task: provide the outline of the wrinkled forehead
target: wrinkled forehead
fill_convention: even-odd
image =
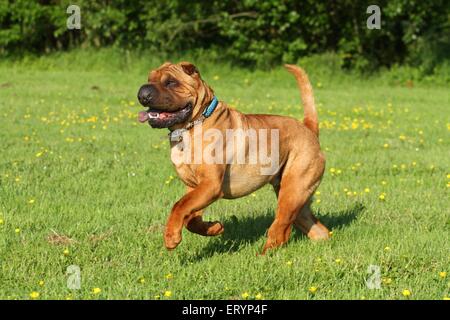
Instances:
[[[149,82],[153,82],[164,81],[170,78],[179,79],[186,79],[187,77],[186,73],[183,71],[182,67],[176,64],[170,63],[164,63],[163,65],[154,70],[150,71],[148,78]]]

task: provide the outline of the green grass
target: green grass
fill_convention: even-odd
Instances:
[[[155,58],[122,66],[114,56],[108,69],[108,57],[99,53],[83,60],[69,54],[28,62],[0,63],[0,299],[30,299],[30,292],[39,292],[39,299],[121,299],[239,299],[247,291],[251,300],[258,294],[267,299],[408,299],[401,294],[407,288],[411,293],[410,299],[442,299],[450,294],[450,275],[440,277],[439,272],[450,273],[449,164],[450,95],[448,88],[427,86],[396,86],[379,78],[366,80],[346,74],[324,74],[320,69],[306,63],[315,91],[321,123],[321,143],[327,157],[327,169],[313,207],[321,219],[334,232],[331,241],[314,243],[295,230],[286,246],[263,257],[257,255],[265,241],[265,233],[273,218],[276,200],[270,188],[266,187],[247,197],[236,200],[221,200],[207,209],[206,218],[225,222],[225,234],[216,238],[206,238],[183,231],[183,241],[175,251],[167,252],[163,247],[162,230],[172,205],[183,195],[184,187],[176,176],[170,161],[166,132],[137,124],[136,92],[146,78],[147,70],[162,62]],[[269,72],[243,70],[198,61],[199,68],[220,99],[245,112],[272,113],[302,117],[299,95],[293,77],[281,68]],[[81,267],[81,290],[68,290],[66,269],[70,264]],[[371,290],[365,286],[370,264],[379,265],[382,279],[381,290]],[[92,294],[93,288],[101,288],[100,294]],[[315,295],[309,292],[310,287],[317,287]],[[171,291],[171,297],[163,297],[166,291]]]

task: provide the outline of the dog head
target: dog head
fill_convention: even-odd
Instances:
[[[150,72],[148,78],[148,83],[141,86],[138,92],[138,99],[141,105],[147,108],[147,111],[140,112],[138,118],[140,122],[147,122],[154,128],[170,128],[181,127],[193,119],[195,119],[212,100],[214,96],[213,90],[203,81],[197,68],[192,64],[188,62],[182,62],[175,64],[168,62],[158,68]]]

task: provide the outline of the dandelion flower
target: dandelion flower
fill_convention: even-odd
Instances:
[[[442,279],[446,278],[447,274],[447,272],[439,272],[439,277]]]
[[[96,287],[92,289],[92,293],[95,295],[96,295],[100,294],[102,290],[100,288]]]
[[[389,148],[389,144],[386,143],[382,146],[385,148]]]
[[[34,300],[39,298],[40,295],[39,292],[34,291],[30,293],[30,298]]]
[[[407,289],[405,289],[402,291],[402,295],[406,297],[412,296],[411,295],[411,291]]]
[[[31,204],[35,203],[35,199],[31,199],[27,202],[30,204]]]
[[[292,261],[288,261],[287,260],[286,265],[291,266],[292,266],[293,262]]]
[[[39,286],[44,286],[45,284],[46,283],[42,280],[41,280],[38,282]]]
[[[261,293],[258,293],[255,297],[256,300],[262,300],[263,297],[262,297]]]
[[[384,251],[388,252],[389,251],[392,249],[388,246],[387,245],[384,249]]]
[[[168,274],[164,277],[168,280],[172,279],[173,277],[174,276],[170,273]]]
[[[144,284],[146,281],[144,277],[142,277],[139,279],[139,283]]]
[[[336,261],[335,262],[338,264],[342,264],[342,260],[338,258],[334,260]]]
[[[241,297],[244,299],[248,299],[250,295],[248,292],[245,292],[241,294]]]
[[[4,224],[4,220],[0,218],[0,225]]]
[[[310,287],[308,290],[311,294],[315,294],[317,292],[318,288],[314,286]]]
[[[366,193],[370,193],[370,188],[365,188],[364,191]]]
[[[68,256],[70,253],[69,249],[67,247],[65,250],[64,248],[63,254],[66,256]]]
[[[22,231],[21,230],[20,228],[16,228],[15,231],[16,234],[18,234]]]
[[[384,201],[385,199],[385,194],[380,194],[379,196],[379,200]]]
[[[172,296],[172,292],[170,291],[165,291],[164,294],[165,297],[171,297]]]

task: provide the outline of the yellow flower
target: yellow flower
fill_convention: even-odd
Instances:
[[[316,199],[315,203],[316,202],[318,205],[321,201],[321,199]]]
[[[248,299],[250,295],[248,292],[245,292],[241,294],[241,297],[244,299]]]
[[[337,264],[341,264],[342,262],[342,260],[338,258],[339,259],[335,259],[335,261]]]
[[[262,297],[261,293],[258,293],[255,297],[256,300],[262,300],[263,297]]]
[[[30,204],[33,204],[35,201],[35,199],[31,199],[27,202]]]
[[[406,136],[405,135],[401,135],[400,134],[399,139],[403,141],[406,140]]]
[[[386,250],[386,252],[391,250],[392,249],[388,246],[387,245],[384,249],[385,252]]]
[[[412,296],[411,295],[411,291],[407,289],[405,289],[402,291],[402,295],[406,297]]]
[[[71,294],[70,294],[66,296],[65,300],[73,300],[73,298]]]
[[[390,278],[382,278],[382,282],[387,285],[391,284],[392,283],[392,279]]]
[[[96,295],[100,294],[102,290],[100,288],[96,287],[92,289],[92,293],[95,295]]]
[[[447,179],[450,179],[450,174],[447,174]]]
[[[309,288],[309,292],[312,294],[315,294],[317,292],[318,288],[314,286],[313,286]]]
[[[288,261],[287,260],[286,265],[291,266],[292,266],[293,262],[292,261]]]
[[[370,193],[370,189],[369,188],[365,188],[364,191],[366,193]]]
[[[450,297],[446,296],[444,296],[443,300],[450,300]]]
[[[168,274],[164,277],[168,280],[172,279],[173,277],[174,276],[170,273]]]
[[[44,286],[45,282],[42,280],[41,280],[38,282],[39,286]]]
[[[43,154],[43,152],[38,152],[37,154],[36,152],[36,157],[41,157]]]
[[[22,231],[21,230],[20,228],[16,228],[15,231],[16,234],[18,234]]]
[[[380,194],[379,196],[379,200],[384,201],[385,199],[385,194]]]
[[[170,291],[165,291],[164,294],[165,297],[171,297],[172,296],[172,292]]]
[[[219,76],[217,75],[216,75],[212,78],[217,81],[218,79],[219,81]]]
[[[139,283],[144,284],[146,281],[144,277],[142,277],[139,279]]]
[[[65,250],[64,248],[63,254],[66,256],[68,256],[70,253],[69,249],[67,247]]]
[[[336,171],[336,169],[334,168],[330,168],[329,172],[330,170],[330,173],[335,173]]]
[[[160,299],[160,295],[156,295],[155,294],[154,299],[159,300]]]
[[[4,220],[0,218],[0,225],[4,224]]]
[[[447,272],[439,272],[439,277],[442,279],[446,278],[447,274]]]
[[[40,295],[39,292],[34,291],[30,293],[30,298],[34,300],[34,299],[38,299]]]
[[[382,146],[385,148],[389,148],[389,144],[386,143]]]
[[[329,231],[329,233],[328,233],[331,238],[333,235],[333,231]]]

